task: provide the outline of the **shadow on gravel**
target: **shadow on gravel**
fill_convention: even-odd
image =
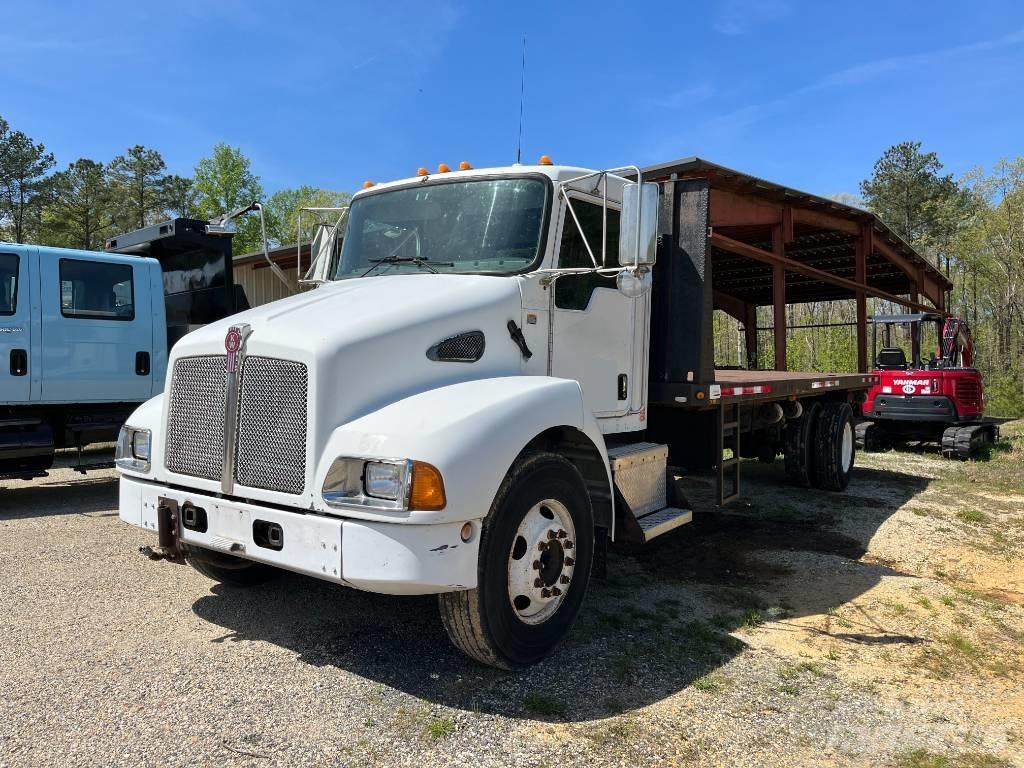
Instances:
[[[593,582],[581,615],[567,640],[550,658],[530,669],[509,673],[482,667],[462,656],[448,643],[433,597],[389,597],[364,593],[293,575],[247,592],[219,584],[192,605],[197,616],[227,630],[215,642],[266,641],[294,651],[303,664],[337,667],[436,704],[518,718],[583,721],[607,717],[659,701],[720,668],[746,646],[730,632],[767,619],[819,614],[857,598],[894,571],[882,564],[859,562],[873,533],[895,510],[927,486],[927,479],[876,470],[858,469],[847,495],[779,488],[776,468],[749,462],[744,465],[745,492],[753,502],[723,511],[695,511],[695,522],[635,553],[616,551],[609,555],[609,579]],[[869,623],[832,638],[853,643],[917,642],[917,638],[899,637]],[[807,571],[790,562],[798,557],[816,564]]]
[[[12,488],[0,486],[0,520],[25,519],[60,515],[94,513],[98,510],[116,510],[118,502],[117,477],[99,477],[77,476],[73,479],[39,478],[30,485]]]

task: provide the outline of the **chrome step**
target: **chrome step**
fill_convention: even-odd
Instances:
[[[645,544],[655,538],[671,531],[680,526],[692,522],[693,511],[669,507],[648,513],[636,519],[642,531]]]

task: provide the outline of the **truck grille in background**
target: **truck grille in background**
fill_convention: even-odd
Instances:
[[[179,359],[175,364],[171,382],[165,464],[168,471],[213,480],[220,480],[223,468],[225,425],[224,421],[226,384],[225,356],[199,356]]]
[[[305,480],[306,456],[308,375],[306,366],[300,363],[263,357],[251,356],[245,358],[241,373],[236,458],[236,480],[246,486],[295,494],[302,493]]]
[[[251,355],[245,358],[241,368],[235,456],[235,481],[244,486],[295,494],[301,493],[305,485],[308,373],[305,364]],[[171,381],[165,461],[167,469],[175,473],[219,481],[223,472],[225,449],[225,404],[227,380],[224,355],[181,358],[176,361]]]
[[[955,385],[957,399],[964,405],[975,407],[980,406],[980,387],[976,381],[961,379],[957,379]]]

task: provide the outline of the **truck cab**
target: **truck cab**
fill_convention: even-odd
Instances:
[[[674,204],[660,205],[658,184],[642,183],[638,168],[595,171],[543,162],[533,165],[427,173],[395,182],[368,185],[354,197],[345,220],[342,247],[325,250],[308,275],[318,288],[211,324],[182,338],[172,350],[165,393],[138,408],[119,437],[120,518],[158,536],[150,556],[189,564],[217,580],[250,585],[285,569],[365,590],[395,594],[439,594],[442,617],[454,644],[481,663],[508,668],[533,663],[551,650],[569,629],[609,539],[646,542],[690,521],[693,512],[667,476],[668,451],[708,445],[700,454],[722,456],[726,443],[738,463],[741,431],[760,430],[780,438],[786,421],[798,426],[791,451],[807,482],[836,491],[845,487],[853,461],[849,390],[867,387],[867,377],[786,380],[727,388],[701,378],[700,351],[709,348],[711,287],[694,267],[708,245],[707,190],[670,181]],[[652,273],[660,240],[679,263],[662,285],[676,297],[659,333],[659,381],[672,415],[652,431],[648,399],[652,338]],[[743,399],[743,413],[707,431],[722,396]],[[683,408],[701,409],[692,423],[675,420]],[[808,480],[811,454],[823,457],[814,478]],[[795,400],[806,395],[807,415]]]
[[[97,440],[114,440],[125,417],[141,402],[162,390],[166,357],[166,335],[159,264],[155,261],[95,252],[0,243],[0,473],[31,473],[49,468],[55,448],[79,445]]]

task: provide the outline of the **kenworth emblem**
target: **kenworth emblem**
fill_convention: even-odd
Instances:
[[[238,326],[231,326],[228,331],[225,338],[225,349],[227,353],[225,368],[228,373],[234,373],[236,370],[238,353],[242,345],[242,329]]]

